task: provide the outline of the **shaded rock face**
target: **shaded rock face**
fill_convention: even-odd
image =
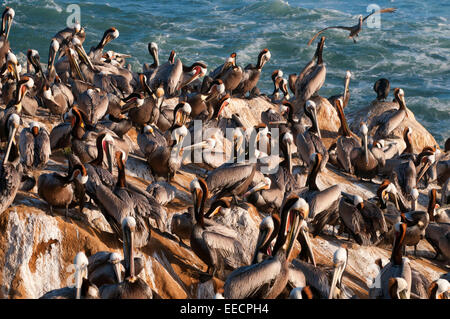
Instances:
[[[375,100],[368,106],[350,113],[347,116],[350,128],[353,132],[358,133],[361,122],[366,122],[369,129],[369,136],[373,136],[377,129],[379,120],[384,120],[389,118],[399,107],[398,102],[383,102]],[[410,127],[412,130],[412,145],[414,153],[420,153],[425,146],[437,146],[438,144],[434,138],[415,118],[414,113],[407,109],[407,117],[405,117],[398,127],[393,130],[390,135],[394,138],[403,139],[403,133],[406,127]]]
[[[38,197],[35,188],[28,192],[19,192],[12,206],[0,215],[0,298],[38,298],[47,292],[73,283],[73,259],[80,250],[89,256],[100,251],[122,252],[122,243],[113,232],[102,213],[92,205],[88,205],[80,216],[76,209],[70,209],[69,218],[62,217],[64,210],[55,210],[54,217],[49,214],[47,205]],[[190,249],[188,239],[181,245],[175,236],[152,229],[149,243],[135,252],[144,259],[144,268],[139,275],[152,289],[156,295],[162,298],[212,298],[223,288],[223,282],[216,278],[200,283],[201,274],[208,268]],[[329,236],[330,229],[326,228],[325,232],[312,240],[317,263],[331,267],[333,252],[344,243],[348,244],[349,260],[343,281],[362,298],[367,298],[372,279],[376,277],[375,260],[379,258],[389,259],[391,247],[362,247],[341,237],[336,238]],[[237,230],[241,235],[242,241],[251,253],[254,248],[259,230],[259,223],[264,216],[249,204],[249,209],[236,208],[215,216],[215,220]],[[195,175],[191,172],[197,170],[202,172],[200,167],[192,166],[182,168],[175,176],[170,190],[166,224],[170,225],[172,215],[185,212],[192,203],[189,186]],[[377,184],[365,182],[335,169],[330,168],[319,174],[318,186],[321,190],[338,183],[342,191],[359,195],[366,200],[376,194]],[[278,105],[269,102],[263,96],[248,100],[233,98],[223,114],[226,119],[233,113],[239,114],[246,129],[259,124],[262,112],[270,108],[278,111]],[[422,273],[431,281],[448,271],[441,262],[430,260],[434,253],[430,245],[424,241],[420,241],[417,258],[408,252],[413,268]],[[327,147],[336,139],[340,122],[334,107],[324,98],[318,96],[313,98],[318,107],[319,125]],[[153,182],[144,159],[138,154],[130,154],[126,167],[127,182],[144,190]],[[368,108],[348,115],[354,132],[358,132],[360,120],[372,119],[383,112],[375,103]],[[54,153],[45,171],[34,172],[36,178],[41,172],[67,172],[67,161],[60,155]],[[415,139],[414,152],[435,141],[418,122],[410,122],[417,126],[417,131],[413,130],[413,139],[418,133],[423,140]],[[426,210],[429,187],[420,191],[418,210]],[[301,247],[297,242],[290,258],[295,258]],[[174,107],[179,99],[170,99],[164,102]],[[136,131],[130,130],[129,137],[136,143]],[[394,132],[401,138],[403,127]],[[49,131],[53,123],[44,122]],[[411,112],[407,121],[415,121]],[[395,103],[390,103],[392,109],[399,107]],[[149,190],[157,191],[154,184]],[[168,194],[160,194],[163,199]],[[26,119],[24,125],[28,126]]]

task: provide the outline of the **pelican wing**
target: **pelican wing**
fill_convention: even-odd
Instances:
[[[325,31],[329,29],[342,29],[350,31],[354,28],[353,27],[341,26],[330,26],[332,27],[328,27],[321,30],[314,35],[308,43],[308,47],[318,36],[318,35]]]
[[[325,64],[321,64],[323,65],[317,66],[312,69],[305,75],[297,88],[299,97],[304,101],[308,99],[323,86],[326,78],[326,68]]]
[[[102,266],[108,262],[111,254],[111,252],[105,251],[100,251],[88,257],[88,274],[90,274],[95,271],[98,267]]]
[[[250,264],[250,256],[247,254],[245,254],[245,250],[241,243],[234,238],[225,236],[217,233],[205,231],[203,234],[203,239],[210,251],[214,251],[211,255],[221,260],[214,261],[214,264],[223,263],[230,268],[235,269]]]
[[[313,197],[309,203],[310,207],[309,217],[314,218],[318,214],[323,211],[331,209],[332,210],[336,210],[338,206],[338,201],[341,195],[341,191],[339,185],[334,185],[318,193]]]
[[[38,158],[41,165],[45,165],[48,162],[50,154],[51,154],[50,139],[48,132],[43,128],[41,128],[39,133],[36,137],[35,142],[35,150],[36,148]]]
[[[271,287],[279,274],[281,270],[281,264],[278,260],[271,258],[260,263],[248,266],[242,267],[236,270],[229,275],[224,285],[224,297],[227,299],[235,299],[258,298],[265,296],[269,292]]]
[[[372,15],[378,13],[392,13],[396,11],[396,8],[384,8],[386,9],[382,9],[380,10],[374,11],[365,17],[363,18],[363,22],[364,21],[370,17]]]
[[[21,157],[21,162],[25,164],[26,166],[30,167],[33,165],[34,157],[34,138],[31,132],[28,128],[26,128],[21,131],[20,138],[19,149]]]

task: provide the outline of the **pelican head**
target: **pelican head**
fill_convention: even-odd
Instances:
[[[5,34],[5,38],[8,39],[12,22],[15,16],[15,10],[9,7],[6,7],[2,15],[2,25],[1,32]]]
[[[75,269],[75,281],[76,295],[76,299],[80,299],[81,297],[81,290],[83,279],[88,279],[88,269],[87,267],[89,262],[84,252],[79,252],[75,257],[74,261]]]
[[[430,285],[428,289],[428,294],[430,299],[449,299],[450,284],[446,279],[440,278],[440,279],[433,281]]]
[[[340,247],[335,252],[333,256],[334,271],[333,274],[332,282],[330,290],[329,299],[332,299],[336,297],[340,294],[340,289],[342,277],[346,267],[348,256],[348,252],[346,248]]]
[[[409,299],[408,294],[408,285],[405,279],[401,277],[393,277],[389,279],[388,284],[388,290],[390,295],[392,299]]]
[[[17,58],[15,54],[10,51],[9,50],[6,56],[6,61],[8,69],[9,72],[12,73],[17,82],[18,80],[19,82],[20,76],[18,68],[19,66]]]
[[[252,194],[253,193],[263,190],[267,190],[270,189],[272,183],[270,178],[268,177],[264,177],[263,181],[260,182],[251,189],[244,194],[244,197],[246,197]]]
[[[35,137],[38,135],[40,127],[39,122],[33,121],[29,123],[29,126],[30,130]]]
[[[346,76],[345,77],[346,79],[350,79],[352,77],[352,73],[348,70],[346,72]]]
[[[86,183],[88,179],[88,175],[86,170],[83,164],[79,164],[74,166],[71,178],[72,181],[73,179],[74,181],[75,177],[80,184],[84,184]]]
[[[122,281],[121,278],[121,264],[122,256],[119,254],[115,252],[114,252],[110,254],[108,262],[111,263],[114,269],[115,275],[116,275],[117,283],[119,283]]]

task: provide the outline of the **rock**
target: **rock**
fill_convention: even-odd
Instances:
[[[358,134],[361,121],[366,123],[369,129],[369,136],[373,136],[378,128],[377,120],[383,118],[389,118],[390,114],[397,110],[399,106],[397,102],[382,102],[375,100],[369,106],[350,113],[347,116],[350,128],[354,133]],[[408,117],[406,117],[397,128],[393,130],[392,135],[399,139],[403,139],[403,132],[406,127],[410,127],[412,130],[412,145],[414,153],[420,153],[425,146],[438,146],[438,144],[434,138],[416,119],[413,112],[407,109],[407,113]]]

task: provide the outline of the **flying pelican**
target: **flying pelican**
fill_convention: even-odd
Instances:
[[[89,262],[86,256],[83,252],[79,252],[75,257],[74,261],[75,269],[75,287],[67,287],[50,291],[43,295],[40,299],[100,299],[100,293],[96,285],[92,283],[88,280],[88,266]]]
[[[15,135],[20,123],[20,117],[16,114],[12,114],[7,121],[8,138],[8,142],[4,158],[0,168],[0,214],[4,212],[13,202],[20,186],[22,171],[22,167],[19,162],[20,161],[19,152],[15,139]]]
[[[390,84],[388,79],[382,78],[375,82],[373,89],[377,94],[377,98],[375,98],[379,101],[385,101],[388,96],[390,89]]]
[[[359,16],[359,20],[358,24],[355,25],[350,27],[342,26],[334,26],[325,28],[316,33],[311,39],[308,43],[308,46],[312,43],[317,36],[323,32],[329,29],[343,29],[349,31],[350,31],[349,38],[353,39],[354,43],[356,43],[356,41],[355,37],[359,36],[359,34],[362,30],[363,22],[372,15],[374,14],[395,12],[397,8],[385,8],[387,9],[376,10],[378,11],[373,10],[373,12],[363,18],[362,14]]]
[[[270,51],[266,48],[259,53],[257,63],[255,67],[253,64],[248,64],[243,71],[242,78],[239,84],[235,90],[235,94],[238,94],[242,96],[245,96],[247,92],[251,92],[256,86],[259,80],[263,66],[269,61],[270,61],[271,55]]]
[[[288,281],[289,275],[289,265],[288,261],[294,242],[298,235],[300,222],[308,217],[308,205],[305,200],[294,195],[287,199],[281,211],[281,225],[273,251],[272,256],[259,263],[239,268],[230,274],[227,278],[224,285],[224,297],[227,299],[262,298],[267,299],[274,299],[283,291]]]
[[[148,286],[146,282],[139,277],[136,276],[134,261],[135,261],[134,254],[134,234],[136,230],[136,220],[131,216],[125,216],[122,221],[123,243],[123,248],[125,264],[125,277],[123,281],[117,284],[103,285],[100,289],[102,299],[153,299],[153,294],[152,289]]]
[[[65,177],[57,172],[45,174],[40,174],[38,181],[38,195],[49,204],[51,214],[53,215],[53,206],[57,207],[61,206],[65,207],[65,216],[67,219],[69,206],[75,198],[79,204],[82,202],[83,198],[79,198],[80,196],[76,190],[75,180],[76,180],[83,185],[87,182],[88,176],[84,165],[80,164],[71,168]],[[85,197],[83,193],[81,197]],[[83,209],[80,206],[80,211]]]
[[[220,277],[224,276],[224,271],[229,270],[233,270],[242,266],[250,264],[250,260],[251,256],[247,256],[244,252],[244,249],[238,239],[237,233],[229,228],[218,224],[210,220],[204,220],[204,214],[205,204],[209,194],[207,184],[203,179],[199,178],[192,181],[190,185],[190,190],[193,196],[194,208],[194,216],[196,221],[190,237],[190,241],[191,247],[194,252],[208,267],[208,274],[211,270],[214,277],[217,271]]]

